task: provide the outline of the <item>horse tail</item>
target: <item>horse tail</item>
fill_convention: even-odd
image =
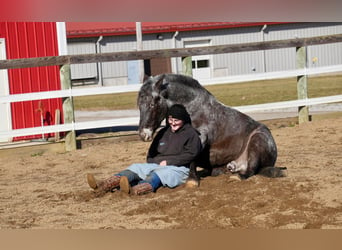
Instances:
[[[270,166],[272,167],[263,167],[258,173],[258,174],[266,177],[273,178],[286,177],[287,175],[287,168],[285,167],[276,167]]]

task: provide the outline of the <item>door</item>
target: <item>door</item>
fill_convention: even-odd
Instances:
[[[150,58],[151,75],[154,76],[161,74],[168,73],[172,73],[171,66],[171,59],[169,58],[152,58],[151,60]]]
[[[3,132],[9,131],[12,129],[11,120],[11,114],[10,103],[2,103],[0,100],[0,112],[1,116],[0,121],[0,131]],[[0,97],[3,96],[9,95],[9,84],[8,79],[7,70],[0,70]],[[1,38],[0,39],[0,60],[5,60],[6,58],[5,39]],[[12,138],[4,137],[0,137],[0,142],[7,142],[12,140]]]
[[[136,84],[140,83],[139,76],[139,61],[137,60],[130,60],[132,61],[127,61],[128,80],[128,84]]]
[[[211,78],[211,56],[209,55],[200,55],[198,56],[192,56],[192,77],[198,80]],[[210,40],[200,40],[198,41],[185,41],[184,43],[184,47],[186,48],[197,47],[206,46],[210,46]]]

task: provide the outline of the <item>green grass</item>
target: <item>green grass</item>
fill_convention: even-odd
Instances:
[[[74,109],[77,110],[114,110],[137,109],[137,92],[128,92],[130,93],[110,94],[100,95],[88,96],[74,97]]]
[[[297,99],[297,82],[296,78],[291,78],[287,79],[281,79],[261,81],[249,82],[228,85],[220,85],[208,86],[206,87],[218,100],[227,105],[232,106],[239,106],[257,104],[275,102],[294,100]],[[308,97],[310,98],[342,94],[342,75],[337,76],[328,76],[312,78],[308,78]]]
[[[281,79],[260,81],[248,82],[233,84],[225,84],[205,86],[220,102],[230,106],[238,106],[285,101],[297,99],[297,87],[296,78],[290,78],[288,79]],[[136,109],[137,92],[128,93],[88,96],[74,98],[74,104],[75,110],[113,110]],[[342,94],[342,75],[337,75],[333,76],[328,76],[312,77],[308,78],[308,94],[309,98]]]

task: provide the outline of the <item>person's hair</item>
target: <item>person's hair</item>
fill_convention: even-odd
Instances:
[[[172,116],[172,118],[180,119],[181,120],[185,123],[191,123],[191,119],[189,114],[184,106],[180,104],[174,104],[174,105],[170,107],[168,111],[167,118],[170,116]]]

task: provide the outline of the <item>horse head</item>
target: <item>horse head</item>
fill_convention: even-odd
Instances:
[[[140,112],[139,131],[139,135],[143,141],[148,141],[152,140],[154,133],[166,116],[168,108],[167,103],[165,98],[166,90],[168,83],[164,82],[164,77],[165,76],[161,75],[156,77],[151,77],[145,81],[140,90],[138,96],[138,105]]]

